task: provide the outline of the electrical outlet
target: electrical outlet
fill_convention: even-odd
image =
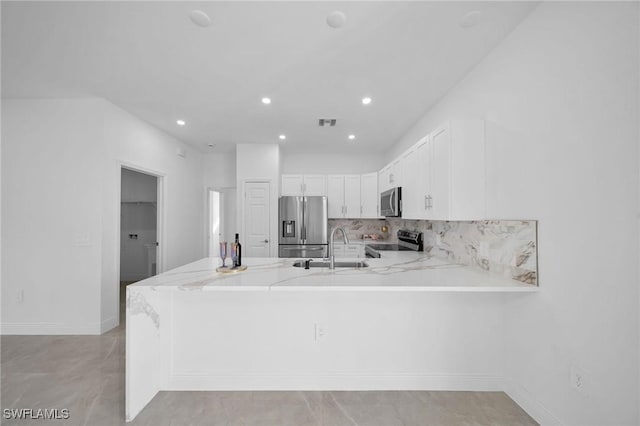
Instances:
[[[22,304],[24,301],[24,291],[23,289],[19,289],[16,293],[16,301],[18,304]]]
[[[589,379],[587,373],[576,365],[570,365],[570,385],[577,391],[581,393],[586,394],[588,390]]]
[[[84,247],[91,246],[91,234],[87,231],[79,231],[74,234],[73,241],[73,245],[77,247]]]
[[[325,339],[328,333],[327,326],[319,323],[315,323],[314,326],[314,340],[317,342]]]

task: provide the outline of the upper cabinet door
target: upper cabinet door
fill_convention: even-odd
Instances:
[[[303,180],[304,196],[326,196],[326,184],[325,175],[304,175]]]
[[[419,141],[416,146],[415,153],[417,170],[415,177],[418,183],[416,192],[417,198],[416,200],[417,214],[418,219],[430,219],[430,198],[429,198],[431,186],[431,149],[430,136],[428,135]]]
[[[378,174],[378,191],[381,193],[391,188],[390,179],[390,166],[387,166],[381,170]]]
[[[421,190],[421,183],[418,174],[418,159],[415,147],[413,147],[401,157],[397,170],[401,171],[403,179],[402,186],[402,217],[409,219],[418,219],[420,214],[419,209],[419,201]]]
[[[361,180],[360,175],[344,175],[344,217],[349,218],[361,218]]]
[[[343,218],[345,209],[344,200],[344,175],[329,175],[327,178],[327,188],[328,210],[328,218]]]
[[[360,190],[361,210],[361,218],[379,218],[378,204],[379,200],[378,183],[378,173],[362,174],[361,177],[361,186]]]
[[[326,180],[324,175],[282,175],[281,196],[326,196]]]
[[[282,175],[281,182],[282,182],[281,189],[281,196],[303,196],[303,175]]]
[[[450,214],[450,193],[451,187],[450,183],[451,159],[450,155],[451,149],[451,135],[449,123],[437,128],[431,135],[432,157],[430,164],[432,172],[431,177],[431,219],[440,220],[449,220]]]

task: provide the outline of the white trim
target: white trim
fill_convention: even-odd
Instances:
[[[355,391],[374,390],[407,390],[474,391],[503,391],[503,377],[488,375],[424,375],[420,374],[392,375],[320,374],[310,375],[281,375],[277,374],[261,375],[225,375],[183,374],[171,375],[169,379],[169,387],[162,390],[207,390],[211,391],[252,390],[349,390]]]
[[[120,160],[116,160],[116,165],[117,187],[116,192],[117,198],[115,201],[117,206],[116,225],[114,230],[115,234],[115,245],[114,249],[115,269],[118,278],[116,284],[116,324],[120,324],[120,282],[124,278],[120,276],[121,270],[120,260],[121,250],[121,242],[120,238],[121,230],[121,206],[122,196],[121,192],[122,184],[122,168],[157,177],[157,192],[156,209],[157,215],[156,232],[157,230],[156,240],[159,244],[156,253],[156,274],[164,273],[167,262],[167,251],[165,246],[166,224],[166,216],[165,209],[167,201],[166,187],[167,188],[166,173],[145,167],[138,164]]]
[[[518,405],[532,417],[537,422],[542,426],[551,425],[560,425],[563,423],[549,411],[545,406],[535,399],[531,393],[521,386],[514,383],[510,380],[505,380],[504,392]]]
[[[102,321],[100,327],[100,334],[102,334],[118,326],[119,325],[118,318],[114,317],[112,317]]]
[[[27,323],[1,323],[1,335],[98,335],[102,334],[101,329],[103,325],[115,320],[115,318],[111,318],[102,323],[84,324],[58,323],[39,322]]]

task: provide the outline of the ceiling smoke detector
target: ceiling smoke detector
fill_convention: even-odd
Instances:
[[[211,23],[211,20],[209,16],[204,12],[200,10],[194,10],[190,12],[189,17],[194,24],[200,27],[204,28],[208,27]]]
[[[318,120],[318,123],[321,128],[322,127],[328,126],[333,127],[336,125],[337,120],[335,119],[322,119],[322,118]]]
[[[477,10],[474,10],[469,12],[463,16],[459,23],[459,26],[464,29],[468,29],[473,27],[477,25],[479,21],[481,16],[481,12]]]
[[[343,12],[339,11],[333,11],[327,16],[326,21],[328,26],[332,28],[337,29],[343,27],[346,22],[346,16]]]

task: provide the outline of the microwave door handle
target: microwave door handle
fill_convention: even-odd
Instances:
[[[396,191],[397,190],[393,189],[390,198],[389,196],[390,202],[390,206],[392,213],[393,216],[396,216],[395,205],[394,207],[395,202],[394,200],[396,196]]]

